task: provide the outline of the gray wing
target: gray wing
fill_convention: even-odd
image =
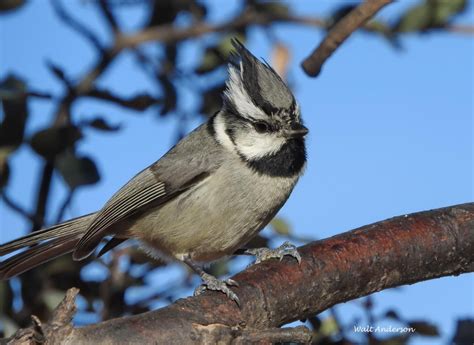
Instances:
[[[78,243],[73,255],[74,259],[79,260],[89,256],[100,242],[104,236],[111,234],[111,227],[121,221],[138,212],[145,210],[150,206],[157,207],[188,189],[209,176],[220,164],[222,160],[222,149],[208,132],[205,124],[198,128],[180,142],[158,161],[135,176],[113,196],[91,222],[85,234]]]

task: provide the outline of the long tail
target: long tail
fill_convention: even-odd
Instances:
[[[20,249],[34,245],[34,246],[23,251],[15,255],[0,263],[0,281],[9,279],[55,258],[63,255],[72,252],[82,236],[87,229],[88,224],[95,214],[90,214],[54,226],[43,230],[37,231],[25,236],[7,243],[0,245],[0,257]]]

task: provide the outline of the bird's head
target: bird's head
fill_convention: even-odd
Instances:
[[[302,122],[299,107],[291,91],[274,69],[267,63],[261,61],[254,56],[238,41],[234,39],[233,44],[235,52],[229,65],[229,76],[224,94],[224,105],[222,111],[214,118],[214,127],[218,140],[227,147],[237,152],[242,158],[251,162],[267,158],[278,154],[281,150],[298,149],[304,153],[304,137],[309,132]]]

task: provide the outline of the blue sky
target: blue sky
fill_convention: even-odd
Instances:
[[[357,32],[326,64],[319,79],[308,78],[298,65],[323,37],[319,30],[280,24],[274,33],[291,51],[290,79],[310,133],[308,140],[308,167],[305,175],[280,213],[300,236],[323,238],[370,223],[397,215],[473,201],[473,37],[450,33],[404,36],[401,40],[403,51],[397,51],[380,38]],[[84,119],[100,114],[113,123],[123,123],[120,134],[87,133],[87,140],[80,144],[80,152],[91,155],[98,163],[102,178],[100,184],[79,190],[67,215],[72,217],[96,210],[122,185],[137,172],[160,157],[173,144],[176,121],[172,119],[158,120],[155,109],[139,114],[85,99],[73,108],[74,117]],[[73,78],[79,77],[94,61],[94,52],[84,40],[58,22],[49,4],[34,0],[18,12],[0,17],[0,79],[11,71],[22,77],[35,89],[57,93],[62,89],[44,65],[47,60],[60,63]],[[376,312],[394,307],[406,318],[431,320],[438,325],[446,340],[452,332],[456,318],[474,315],[474,279],[472,274],[451,278],[442,278],[375,294]],[[39,162],[33,159],[29,148],[24,146],[12,161],[14,173],[11,179],[10,194],[29,209],[32,205]],[[100,80],[100,84],[124,94],[153,88],[149,80],[135,67],[130,56],[125,53]],[[23,220],[0,202],[0,243],[12,239],[29,228]],[[88,2],[70,2],[76,16],[96,29],[103,41],[110,39],[103,25]],[[31,118],[28,133],[49,125],[52,107],[41,99],[30,103]],[[261,29],[253,29],[247,46],[255,55],[269,59],[272,48]],[[321,16],[337,5],[330,1],[314,2],[294,1],[296,13]],[[210,16],[217,21],[230,15],[238,2],[229,0],[224,7],[214,0]],[[415,1],[402,1],[385,8],[380,17],[389,18]],[[144,13],[130,10],[120,18],[131,29]],[[50,207],[56,210],[65,195],[65,190],[56,183]],[[338,306],[341,315],[356,315],[361,312],[354,302]],[[186,46],[190,65],[201,48],[191,43]],[[473,23],[472,5],[469,13],[458,19],[460,23]],[[441,341],[415,339],[412,344],[435,344]],[[183,108],[196,101],[184,93]],[[199,122],[189,123],[189,130]]]

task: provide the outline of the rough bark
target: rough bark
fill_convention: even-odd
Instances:
[[[299,248],[302,258],[301,265],[291,258],[286,258],[282,261],[271,260],[251,267],[233,277],[240,285],[235,291],[241,300],[241,308],[220,293],[208,292],[203,295],[179,300],[167,307],[139,315],[111,320],[81,328],[71,328],[69,315],[63,316],[64,326],[62,344],[135,344],[158,343],[175,344],[231,342],[244,344],[253,341],[260,343],[282,340],[297,339],[303,342],[309,340],[307,331],[300,328],[288,331],[275,331],[280,325],[319,313],[336,304],[389,288],[449,275],[456,275],[474,271],[474,202],[440,209],[400,216],[366,226],[323,240],[314,242]],[[70,314],[74,309],[64,307],[60,309]],[[58,341],[57,336],[51,343]]]

